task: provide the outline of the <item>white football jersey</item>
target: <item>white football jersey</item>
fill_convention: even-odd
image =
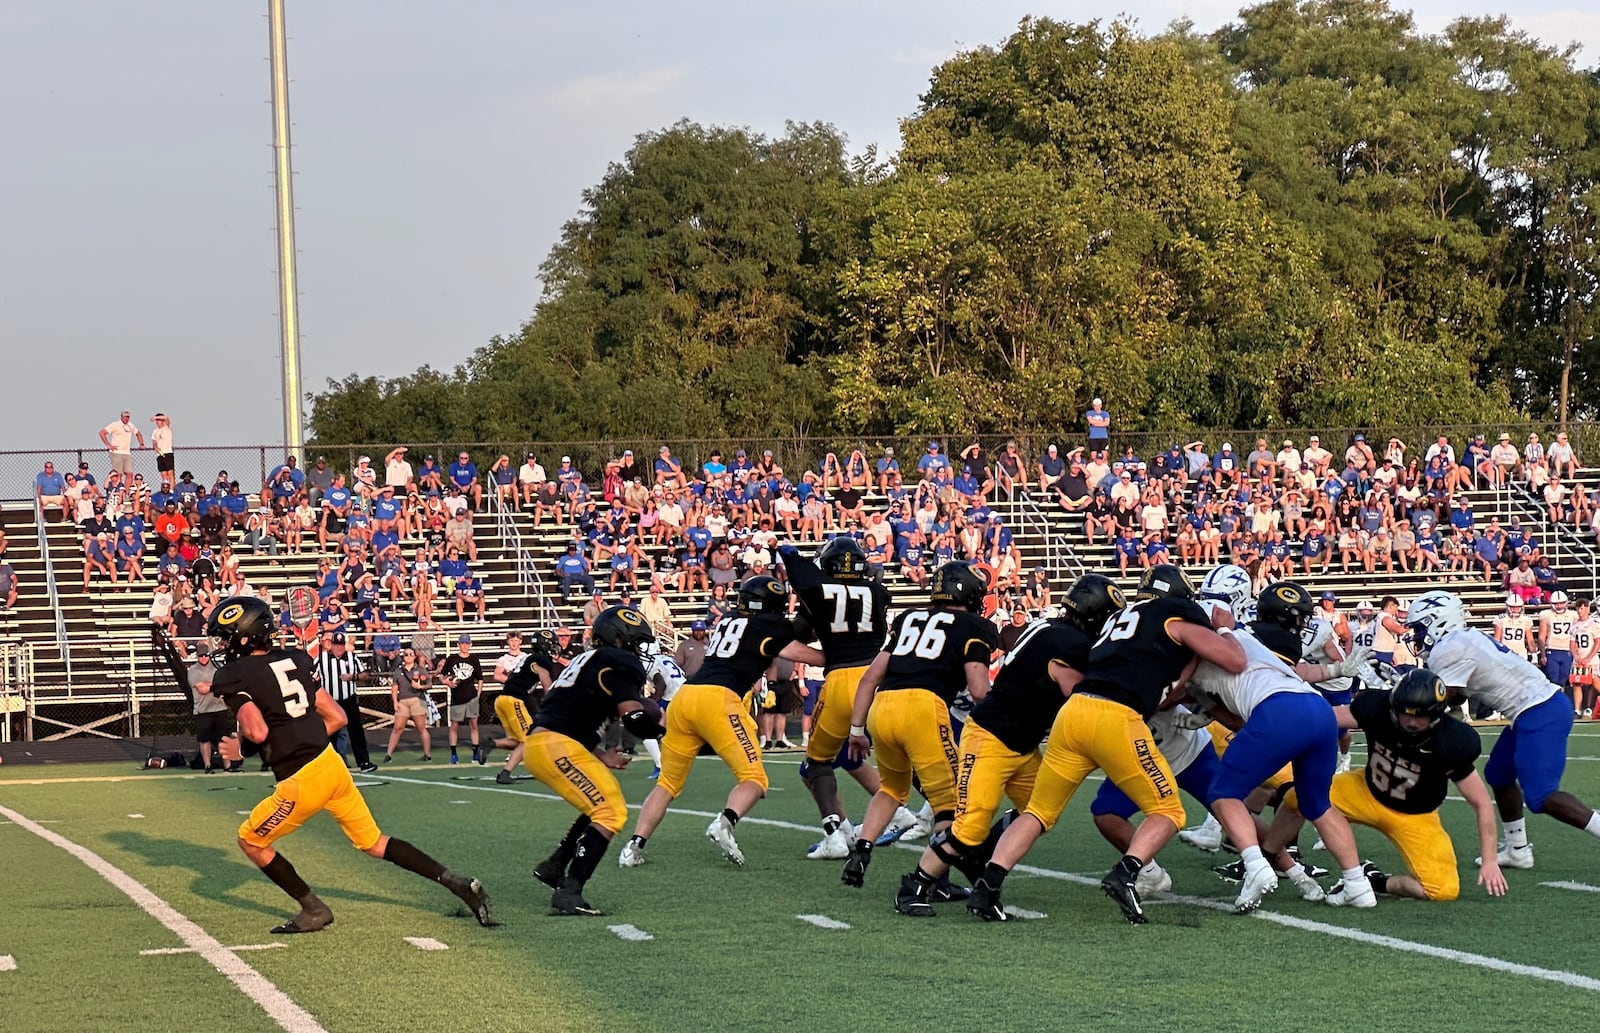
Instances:
[[[1352,627],[1352,644],[1356,647],[1362,647],[1375,648],[1374,643],[1378,620],[1374,619],[1367,621],[1356,620]]]
[[[1346,655],[1335,639],[1334,625],[1324,618],[1314,617],[1302,630],[1302,660],[1308,663],[1321,664],[1332,662],[1325,648],[1330,641],[1335,641],[1335,652],[1340,660]],[[1319,688],[1329,692],[1341,692],[1353,690],[1353,678],[1334,678],[1325,682],[1316,683]]]
[[[652,657],[647,673],[647,682],[659,682],[662,687],[662,701],[669,701],[687,680],[685,674],[672,658],[658,653]]]
[[[1174,774],[1179,774],[1187,768],[1212,741],[1209,733],[1204,729],[1183,729],[1175,727],[1175,718],[1192,713],[1187,707],[1179,706],[1170,710],[1157,712],[1147,722],[1153,739]]]
[[[1500,631],[1500,642],[1513,652],[1525,658],[1529,656],[1533,627],[1532,618],[1525,614],[1515,619],[1504,614],[1495,618],[1494,624]]]
[[[1573,652],[1575,661],[1581,664],[1592,664],[1600,641],[1600,619],[1593,616],[1587,619],[1576,621],[1572,631]]]
[[[1230,711],[1247,721],[1254,709],[1271,696],[1286,692],[1305,693],[1320,696],[1316,689],[1307,683],[1283,660],[1248,632],[1236,631],[1235,635],[1246,652],[1247,666],[1245,671],[1236,675],[1225,672],[1208,661],[1199,662],[1192,679],[1193,687],[1199,689],[1201,695],[1213,697]]]
[[[1440,676],[1448,686],[1461,692],[1474,701],[1495,710],[1513,722],[1520,713],[1547,700],[1561,691],[1547,680],[1541,671],[1481,631],[1468,628],[1446,634],[1429,652],[1426,667]]]
[[[1573,627],[1577,623],[1575,612],[1570,609],[1559,613],[1552,609],[1547,611],[1541,616],[1542,645],[1545,650],[1570,651]]]

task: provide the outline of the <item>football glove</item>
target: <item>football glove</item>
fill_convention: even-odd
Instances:
[[[1346,657],[1338,662],[1326,665],[1331,677],[1342,678],[1357,677],[1363,669],[1368,669],[1375,654],[1371,647],[1361,646],[1355,649]]]

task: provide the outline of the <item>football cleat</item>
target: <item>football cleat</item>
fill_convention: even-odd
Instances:
[[[746,859],[733,835],[733,828],[724,815],[719,814],[708,825],[706,831],[707,838],[718,847],[727,859],[737,865],[743,865]]]
[[[970,898],[972,892],[969,888],[952,883],[947,873],[934,882],[931,891],[931,900],[940,903],[962,901]]]
[[[563,880],[552,896],[549,914],[571,916],[599,916],[603,914],[601,910],[587,902],[582,895],[582,885],[569,878]]]
[[[273,934],[288,935],[320,931],[333,923],[334,916],[330,908],[313,894],[303,900],[301,910],[295,918],[274,927],[269,931]]]
[[[835,831],[809,847],[806,854],[808,860],[842,860],[849,857],[853,840],[848,825],[841,825]]]
[[[1234,904],[1234,913],[1243,914],[1255,910],[1260,904],[1265,894],[1273,892],[1277,889],[1278,877],[1271,867],[1263,862],[1253,869],[1247,868],[1244,873],[1239,892]]]
[[[845,885],[859,888],[864,885],[865,872],[871,861],[871,854],[869,849],[863,849],[858,846],[851,849],[841,872],[841,880]]]
[[[907,841],[914,841],[927,838],[931,834],[933,821],[932,805],[924,804],[923,808],[916,813],[916,824],[905,830],[900,839]]]
[[[566,864],[561,862],[556,854],[540,862],[532,870],[532,876],[538,881],[552,888],[558,888],[565,875]]]
[[[491,901],[478,879],[448,873],[441,882],[464,903],[479,925],[487,928],[498,925],[490,909]]]
[[[626,868],[638,867],[644,864],[646,860],[644,846],[631,840],[622,848],[618,858],[619,867]]]
[[[1330,875],[1329,870],[1306,860],[1302,857],[1297,844],[1292,844],[1285,849],[1292,860],[1303,865],[1307,875],[1314,879],[1319,879]]]
[[[1131,924],[1145,924],[1147,920],[1134,881],[1126,879],[1117,869],[1113,869],[1102,880],[1100,884],[1103,892],[1117,903],[1125,920]]]
[[[1169,891],[1172,886],[1171,874],[1159,865],[1153,863],[1140,870],[1134,882],[1135,891],[1142,898],[1157,893]]]
[[[936,913],[930,902],[930,886],[920,881],[914,875],[908,874],[902,877],[900,889],[896,897],[895,912],[910,917],[936,917]]]
[[[1245,864],[1242,859],[1229,862],[1214,866],[1210,869],[1223,881],[1236,884],[1243,881],[1245,869]]]
[[[897,841],[919,826],[920,822],[918,816],[902,805],[897,810],[882,834],[875,841],[875,846],[883,846]]]
[[[999,888],[990,887],[986,880],[980,878],[973,885],[971,894],[965,904],[968,912],[987,922],[1004,922],[1009,920],[1010,916],[1004,909]]]
[[[1343,752],[1339,754],[1336,766],[1336,773],[1344,773],[1351,770],[1351,754],[1347,752]]]
[[[1360,908],[1364,909],[1377,907],[1377,896],[1369,880],[1364,874],[1358,882],[1342,881],[1326,894],[1325,902],[1331,906]]]
[[[1208,815],[1204,823],[1193,828],[1181,830],[1178,834],[1180,841],[1192,847],[1208,852],[1215,852],[1221,848],[1223,836],[1223,829],[1214,816]]]
[[[1302,899],[1311,902],[1319,902],[1325,899],[1326,893],[1317,881],[1307,873],[1303,872],[1289,876],[1290,881],[1299,893]]]
[[[369,761],[359,765],[359,770],[364,773],[369,773],[379,771],[378,765],[377,765]]]
[[[661,773],[661,769],[658,765],[654,766],[648,777],[650,780],[654,780],[658,779]]]
[[[1530,843],[1520,847],[1513,847],[1506,843],[1501,843],[1496,859],[1498,864],[1501,868],[1507,868],[1529,870],[1534,867],[1534,855]],[[1474,863],[1482,867],[1482,857],[1477,857]]]

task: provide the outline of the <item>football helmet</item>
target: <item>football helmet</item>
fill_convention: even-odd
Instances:
[[[592,641],[598,645],[610,646],[643,655],[647,655],[648,649],[656,644],[655,634],[638,610],[622,606],[612,606],[603,611],[595,618],[592,628]]]
[[[207,622],[207,634],[212,640],[214,654],[229,660],[248,655],[258,650],[266,650],[272,647],[276,630],[275,616],[271,607],[261,599],[253,597],[231,597],[220,601]]]
[[[1513,617],[1520,616],[1524,606],[1524,601],[1522,597],[1514,593],[1506,595],[1505,604],[1506,610],[1508,615]]]
[[[1256,621],[1279,627],[1299,635],[1315,614],[1316,605],[1311,595],[1303,586],[1293,581],[1281,581],[1268,587],[1256,601]]]
[[[1390,709],[1398,727],[1398,718],[1403,715],[1428,718],[1428,730],[1418,733],[1408,733],[1419,739],[1425,737],[1447,713],[1449,693],[1443,680],[1435,673],[1425,668],[1413,668],[1402,676],[1390,692]]]
[[[1060,617],[1091,636],[1097,635],[1107,619],[1126,605],[1124,594],[1111,579],[1103,575],[1090,573],[1079,577],[1065,594],[1060,610]]]
[[[867,556],[861,545],[852,537],[842,536],[828,541],[816,554],[817,565],[824,575],[834,580],[862,580],[867,577],[868,567]]]
[[[1252,600],[1251,577],[1243,568],[1233,564],[1220,564],[1207,573],[1198,590],[1198,598],[1223,602],[1230,608],[1236,621],[1244,621]]]
[[[1356,613],[1359,620],[1370,620],[1376,613],[1374,606],[1369,600],[1361,600],[1356,607]]]
[[[1192,584],[1180,568],[1172,564],[1163,563],[1150,566],[1141,578],[1134,594],[1135,599],[1142,600],[1166,597],[1183,598],[1193,598],[1195,593]]]
[[[740,613],[747,616],[763,613],[782,615],[786,612],[789,590],[784,583],[769,575],[761,575],[747,579],[739,588],[737,604]]]
[[[1567,593],[1561,590],[1555,590],[1550,594],[1549,602],[1552,608],[1558,613],[1565,612],[1569,601]]]
[[[961,560],[946,562],[935,570],[931,579],[931,602],[937,605],[950,605],[961,606],[972,612],[980,612],[988,591],[988,579],[969,562]]]
[[[1461,600],[1452,593],[1435,589],[1418,596],[1406,610],[1407,643],[1419,659],[1424,659],[1429,651],[1447,634],[1467,627],[1467,615]]]
[[[528,638],[527,642],[530,653],[537,656],[555,656],[560,648],[554,632],[544,629],[532,633]]]

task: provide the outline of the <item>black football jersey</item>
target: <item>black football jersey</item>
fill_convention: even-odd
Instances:
[[[811,559],[785,548],[783,558],[790,583],[826,657],[825,671],[869,665],[883,648],[888,627],[887,610],[890,599],[887,589],[879,582],[866,579],[839,581],[829,580]]]
[[[763,674],[777,655],[797,637],[789,619],[773,614],[758,614],[748,617],[731,613],[720,621],[708,642],[704,662],[688,683],[721,686],[741,695],[745,694]]]
[[[591,751],[599,744],[603,725],[617,717],[617,705],[629,700],[642,702],[646,673],[642,660],[637,654],[610,646],[602,646],[582,654],[563,669],[545,697],[536,717],[537,726],[572,738]]]
[[[236,714],[247,703],[255,703],[268,725],[268,737],[261,749],[278,782],[285,780],[328,748],[330,739],[323,718],[316,712],[316,696],[320,686],[313,659],[303,651],[274,648],[266,653],[233,659],[216,672],[212,691]]]
[[[1469,776],[1481,751],[1481,739],[1475,730],[1454,717],[1444,717],[1420,743],[1397,727],[1391,712],[1388,692],[1368,692],[1359,694],[1350,706],[1351,714],[1366,734],[1369,754],[1365,771],[1366,782],[1376,800],[1400,813],[1423,814],[1434,812],[1446,799],[1449,783]]]
[[[878,692],[908,689],[924,689],[936,693],[949,704],[966,688],[966,663],[981,663],[987,666],[998,646],[998,630],[991,621],[966,611],[931,607],[920,607],[903,612],[893,623],[885,650],[889,655],[887,670],[878,688]]]
[[[1062,621],[1035,621],[1026,626],[1012,649],[1005,656],[988,694],[973,709],[970,720],[1002,741],[1010,749],[1020,754],[1033,749],[1045,738],[1065,698],[1052,675],[1053,666],[1066,665],[1081,672],[1087,669],[1092,642],[1084,632]]]
[[[438,669],[441,676],[453,679],[454,683],[450,688],[450,704],[459,705],[472,702],[478,694],[478,688],[483,679],[483,671],[480,659],[476,655],[461,656],[458,652],[442,657]]]
[[[561,670],[552,658],[542,655],[522,654],[518,666],[510,672],[501,687],[502,694],[518,700],[531,708],[537,704],[543,692],[539,671],[545,671],[553,681]]]
[[[1188,599],[1165,597],[1135,602],[1107,621],[1092,648],[1085,677],[1076,691],[1109,699],[1132,708],[1147,719],[1155,713],[1170,686],[1181,674],[1194,652],[1171,638],[1168,629],[1171,622],[1184,621],[1210,629],[1210,620],[1198,604]]]

